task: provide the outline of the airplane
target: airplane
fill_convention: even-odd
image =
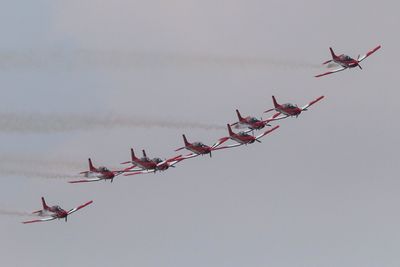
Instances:
[[[369,51],[365,54],[361,56],[359,55],[357,59],[354,59],[347,55],[342,54],[338,56],[336,55],[331,47],[329,48],[332,56],[332,59],[324,62],[321,64],[325,65],[333,61],[335,63],[339,64],[340,68],[335,69],[315,76],[316,77],[321,77],[330,74],[345,70],[345,69],[357,67],[358,66],[361,70],[362,68],[359,62],[361,62],[382,47],[379,45],[373,49]]]
[[[35,211],[31,214],[35,214],[39,216],[45,217],[46,218],[21,222],[24,224],[40,222],[49,221],[57,219],[61,219],[64,218],[66,223],[67,221],[67,217],[71,214],[93,203],[93,201],[86,202],[86,203],[75,208],[71,209],[67,211],[63,209],[59,206],[58,205],[52,206],[47,206],[47,205],[43,196],[42,199],[42,203],[43,209],[41,210]]]
[[[303,111],[307,111],[309,107],[324,98],[324,96],[321,96],[304,106],[299,108],[297,105],[291,103],[279,104],[277,103],[276,99],[273,95],[272,97],[275,108],[270,109],[263,112],[265,113],[276,110],[278,112],[274,115],[275,117],[281,114],[284,114],[284,116],[279,118],[279,119],[283,119],[292,116],[298,117]]]
[[[272,126],[268,123],[275,120],[278,120],[275,118],[281,114],[276,113],[270,118],[264,120],[249,116],[245,117],[242,117],[242,116],[237,108],[236,110],[238,121],[229,125],[234,126],[236,127],[234,128],[240,128],[240,126],[245,126],[251,129],[246,132],[250,132],[254,130],[259,130],[265,127],[266,126]]]
[[[90,158],[88,159],[89,165],[89,171],[86,171],[79,173],[82,174],[89,179],[85,179],[69,181],[69,183],[77,183],[90,182],[94,182],[102,180],[106,181],[110,180],[111,183],[115,177],[125,172],[129,171],[133,171],[133,169],[131,168],[127,168],[123,170],[117,171],[112,171],[107,168],[103,166],[97,167],[97,168],[93,166],[91,159]]]
[[[123,176],[126,176],[140,174],[150,173],[154,173],[157,171],[162,171],[166,170],[170,167],[176,167],[173,165],[175,165],[182,160],[183,160],[182,155],[180,155],[173,157],[169,159],[163,160],[160,158],[156,158],[150,159],[147,155],[145,151],[146,150],[142,150],[143,156],[142,158],[138,158],[136,157],[133,149],[131,147],[131,160],[129,161],[123,162],[120,164],[126,164],[131,163],[132,165],[133,166],[129,168],[139,167],[139,170],[135,170],[129,169],[130,173]]]
[[[229,148],[236,147],[241,145],[245,145],[253,143],[257,141],[257,142],[262,143],[259,139],[277,129],[280,127],[279,125],[274,127],[269,130],[264,132],[261,134],[257,136],[249,135],[249,134],[242,131],[243,132],[235,133],[233,132],[230,125],[228,124],[227,124],[229,135],[230,136],[221,138],[224,142],[229,139],[231,139],[238,142],[234,144],[221,147],[221,149],[225,148]]]
[[[187,159],[201,155],[209,154],[210,157],[212,157],[212,151],[220,149],[219,146],[226,141],[227,141],[227,139],[222,141],[221,139],[211,146],[206,145],[201,142],[197,142],[189,143],[185,135],[184,134],[182,135],[184,142],[184,146],[177,149],[174,151],[180,151],[178,150],[186,149],[193,152],[189,154],[182,157],[183,159]]]

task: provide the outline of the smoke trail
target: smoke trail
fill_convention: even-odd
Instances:
[[[0,177],[10,176],[25,177],[30,178],[53,179],[59,179],[74,178],[79,176],[78,172],[85,168],[84,164],[80,164],[80,163],[62,159],[55,159],[57,158],[50,159],[30,158],[26,156],[10,155],[0,155]]]
[[[8,210],[0,208],[0,215],[18,216],[35,216],[35,215],[29,212],[18,211],[12,210]]]
[[[325,66],[328,68],[338,67],[340,65],[334,62],[333,63],[329,63]]]
[[[223,126],[215,124],[177,121],[148,118],[140,118],[112,115],[98,116],[71,114],[70,115],[54,114],[28,113],[30,114],[19,113],[0,112],[0,132],[7,133],[54,133],[59,132],[82,131],[101,129],[106,129],[120,127],[132,127],[151,128],[155,127],[164,128],[192,129],[193,128],[209,130],[216,129],[226,129]]]
[[[255,56],[218,55],[195,53],[146,53],[129,51],[113,50],[89,50],[85,49],[75,50],[49,49],[42,51],[27,51],[23,52],[15,51],[0,51],[0,69],[40,68],[65,69],[74,70],[90,68],[105,68],[121,70],[128,69],[156,67],[166,68],[169,67],[178,67],[182,68],[191,67],[199,67],[264,68],[303,69],[314,69],[320,66],[303,60],[282,59],[270,57],[262,55]]]
[[[1,168],[0,172],[0,176],[14,176],[30,178],[51,179],[67,179],[79,177],[79,174],[73,175],[66,173],[41,170],[25,169],[9,168]]]
[[[82,163],[65,159],[58,158],[44,159],[45,158],[30,157],[22,155],[4,154],[6,155],[0,155],[0,166],[7,166],[18,167],[23,168],[29,166],[29,168],[35,168],[58,169],[76,169],[80,170],[86,166]]]

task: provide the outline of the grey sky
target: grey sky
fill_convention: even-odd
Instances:
[[[0,10],[0,78],[2,85],[0,113],[71,114],[94,115],[113,114],[156,119],[224,125],[235,120],[234,109],[239,108],[243,114],[262,116],[262,111],[271,107],[272,93],[282,102],[293,102],[301,105],[321,95],[327,97],[300,117],[280,122],[281,128],[263,139],[261,143],[212,154],[213,158],[201,157],[185,161],[176,168],[160,174],[118,178],[113,183],[69,184],[57,174],[74,174],[85,168],[87,158],[92,157],[95,164],[116,167],[129,157],[129,148],[145,149],[150,156],[168,157],[175,155],[174,149],[182,145],[181,134],[185,133],[193,141],[200,140],[208,144],[227,134],[225,130],[140,127],[103,129],[52,133],[14,133],[0,132],[1,168],[0,210],[27,212],[40,208],[40,197],[45,196],[48,202],[70,209],[93,198],[94,204],[71,216],[67,223],[57,221],[35,225],[22,225],[23,216],[0,215],[1,251],[1,266],[64,266],[188,266],[211,267],[274,266],[278,267],[307,266],[398,266],[400,241],[398,204],[400,200],[398,172],[399,128],[396,115],[400,112],[397,67],[399,40],[398,4],[394,1],[299,1],[295,3],[276,1],[72,1],[5,1]],[[324,70],[317,65],[329,58],[329,47],[355,57],[380,44],[383,48],[362,63],[363,70],[354,69],[318,79],[312,77]],[[11,170],[20,159],[22,175],[11,175]],[[34,174],[48,169],[56,174],[54,179]]]

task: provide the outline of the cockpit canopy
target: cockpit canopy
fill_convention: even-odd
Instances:
[[[286,108],[292,109],[297,108],[297,105],[291,103],[287,103],[283,105],[285,109]]]
[[[143,162],[148,162],[151,160],[147,157],[142,157],[140,160]]]
[[[157,157],[155,158],[153,158],[152,161],[156,163],[158,163],[162,162],[162,159]]]
[[[346,55],[341,55],[340,58],[342,61],[352,61],[353,60],[350,56]]]
[[[346,55],[343,56],[344,60],[349,61],[353,59],[349,56],[347,55]]]
[[[205,145],[201,142],[195,142],[194,141],[193,146],[200,147],[205,147]]]
[[[248,136],[250,135],[244,132],[239,132],[238,135],[243,136]]]
[[[61,211],[62,210],[60,206],[56,205],[57,206],[53,206],[52,209],[56,211]]]
[[[260,121],[260,120],[254,117],[251,117],[249,120],[250,123],[255,123]]]
[[[108,172],[109,170],[107,167],[101,166],[97,168],[99,169],[98,170],[101,172]]]

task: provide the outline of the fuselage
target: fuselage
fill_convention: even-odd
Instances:
[[[90,172],[93,173],[97,178],[106,179],[113,179],[115,176],[115,174],[111,171],[105,167],[99,167],[95,170],[97,171]]]
[[[203,154],[207,154],[211,153],[212,149],[212,148],[199,142],[195,142],[197,143],[188,144],[186,147],[187,149],[196,154],[202,155]]]
[[[51,213],[53,213],[49,215],[56,218],[63,218],[67,217],[68,213],[68,212],[63,209],[59,206],[53,206],[48,208],[44,210]]]
[[[241,133],[234,133],[230,135],[230,138],[235,141],[241,144],[249,144],[254,142],[255,141],[255,137],[247,134],[243,132],[239,132]]]
[[[240,121],[241,124],[246,125],[251,129],[252,129],[256,130],[261,129],[265,127],[266,123],[254,117],[246,117]]]
[[[136,165],[143,169],[147,169],[145,170],[151,169],[155,169],[157,167],[157,163],[156,163],[151,160],[147,158],[143,158],[139,159],[140,158],[135,158],[133,161]]]
[[[155,169],[161,171],[167,170],[169,168],[169,164],[166,160],[163,164],[159,164],[164,161],[160,158],[153,158],[155,159],[150,160],[156,164],[156,165]]]
[[[347,55],[342,54],[342,55],[334,57],[333,60],[336,63],[342,66],[342,67],[349,68],[353,68],[358,66],[359,65],[357,60],[354,59]]]
[[[302,111],[300,108],[295,105],[290,103],[286,103],[286,104],[281,105],[275,108],[276,111],[288,116],[298,116]]]

